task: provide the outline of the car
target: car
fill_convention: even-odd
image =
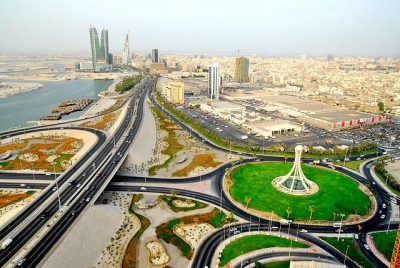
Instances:
[[[56,191],[57,189],[57,187],[53,187],[52,191]]]
[[[241,232],[239,230],[235,230],[237,231],[234,231],[235,236],[236,234],[240,234]]]
[[[386,215],[381,215],[380,217],[382,220],[385,219]]]
[[[80,182],[79,185],[78,183],[76,187],[79,188],[81,186]]]
[[[84,203],[86,199],[84,197],[80,202],[80,204]]]
[[[86,198],[86,202],[88,202],[92,199],[89,197],[88,197]]]
[[[357,162],[358,161],[362,159],[359,157],[356,158]]]
[[[354,239],[358,239],[357,240],[359,239],[359,235],[357,234],[355,234],[353,235]]]
[[[20,184],[20,187],[25,187],[27,185],[25,184]]]
[[[24,262],[25,264],[26,258],[24,258],[22,259],[18,262],[17,266],[23,266]]]
[[[85,174],[84,172],[82,176],[85,177],[86,175],[86,171]]]
[[[378,214],[379,212],[380,216],[383,212],[383,210],[379,210]]]
[[[366,244],[363,245],[366,250],[370,250],[370,247]]]
[[[379,223],[377,226],[377,227],[382,228],[386,225],[382,223]]]
[[[383,203],[382,206],[383,209],[386,209],[387,206],[386,203]]]
[[[41,217],[42,219],[46,218],[49,214],[49,211],[46,211],[42,213]]]
[[[95,186],[93,186],[90,188],[90,192],[92,192],[95,188]]]
[[[237,230],[237,228],[233,227],[232,228],[231,227],[229,231],[231,231],[232,232]]]
[[[303,233],[307,233],[308,231],[305,229],[300,229],[299,232]]]
[[[139,189],[143,190],[147,190],[147,188],[146,187],[142,187]]]
[[[85,186],[85,191],[88,191],[89,190],[89,186],[87,186],[86,188]]]
[[[224,130],[220,129],[217,131],[221,132]]]
[[[339,170],[343,170],[343,167],[341,166],[337,166],[335,167]]]
[[[241,265],[242,266],[244,266],[250,264],[250,261],[246,260],[242,262]]]
[[[80,212],[78,210],[74,210],[71,214],[73,216],[74,216]]]
[[[101,177],[105,177],[105,174],[103,173],[102,172]]]

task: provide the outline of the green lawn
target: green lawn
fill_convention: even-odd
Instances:
[[[241,255],[241,250],[245,255],[245,253],[264,248],[275,247],[290,247],[290,240],[273,236],[261,235],[249,235],[251,236],[246,236],[239,238],[232,242],[227,245],[222,252],[220,266],[223,266],[233,259]],[[293,241],[291,246],[294,248],[308,248],[308,245]]]
[[[344,238],[346,239],[341,238],[338,242],[337,238],[333,237],[319,237],[328,243],[333,246],[344,254],[346,253],[347,246],[349,246],[348,249],[347,256],[354,261],[366,268],[374,268],[374,267],[364,256],[359,250],[358,248],[354,248],[354,243],[352,238]]]
[[[290,266],[290,261],[279,261],[277,262],[273,262],[261,265],[260,268],[289,268]]]
[[[288,207],[292,207],[291,219],[308,220],[310,216],[309,206],[314,204],[315,208],[312,219],[317,220],[333,220],[333,212],[343,213],[347,216],[354,213],[354,209],[358,209],[361,215],[366,214],[366,208],[370,203],[368,197],[357,188],[357,182],[337,172],[318,167],[306,165],[302,165],[302,170],[307,178],[314,181],[320,188],[318,192],[309,196],[296,196],[283,193],[274,188],[271,183],[275,177],[287,174],[290,170],[293,164],[291,163],[265,163],[261,164],[247,164],[234,169],[232,173],[233,184],[230,191],[232,196],[240,202],[246,205],[245,198],[247,196],[252,197],[248,207],[264,211],[273,212],[283,217],[287,217],[286,211]]]
[[[345,162],[345,167],[346,167],[357,172],[359,172],[359,167],[362,162],[365,162],[365,160],[359,160],[357,161],[351,161]],[[340,162],[337,164],[343,166],[343,162]]]
[[[374,241],[377,248],[386,258],[386,259],[390,261],[392,254],[396,236],[397,235],[397,231],[391,231],[386,234],[386,232],[382,232],[374,233],[372,234],[373,238],[373,242]]]

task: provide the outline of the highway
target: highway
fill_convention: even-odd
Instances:
[[[64,212],[58,221],[26,255],[27,261],[26,267],[33,267],[39,264],[66,231],[76,218],[104,189],[116,191],[149,192],[169,194],[175,183],[189,183],[201,180],[212,180],[213,192],[222,194],[222,181],[226,168],[232,167],[231,163],[225,164],[205,175],[186,178],[170,179],[129,176],[114,176],[119,166],[127,154],[133,138],[140,129],[144,98],[151,88],[152,81],[150,81],[140,98],[139,104],[135,107],[135,102],[139,92],[135,93],[130,100],[130,106],[121,125],[114,133],[115,141],[120,144],[118,148],[114,148],[114,139],[107,140],[101,131],[95,131],[99,139],[92,151],[79,160],[76,166],[86,166],[79,173],[69,168],[59,179],[59,187],[64,189],[60,196],[61,202],[69,208],[68,212]],[[6,263],[46,224],[47,220],[58,212],[58,201],[55,197],[44,209],[42,204],[54,193],[50,186],[45,192],[29,205],[27,209],[12,222],[1,229],[0,240],[4,239],[13,230],[30,215],[35,215],[25,227],[18,233],[14,235],[12,245],[0,252],[0,265],[2,266]],[[213,196],[187,190],[179,190],[179,195],[204,201],[218,207],[222,204],[222,208],[228,211],[232,211],[237,217],[250,220],[255,231],[258,227],[259,219],[238,208],[226,197],[225,193],[221,196]],[[195,254],[194,267],[203,267],[211,264],[210,253],[212,249],[217,247],[222,237],[227,235],[223,228],[207,238]],[[344,262],[344,255],[321,241],[308,234],[299,234],[299,237],[303,237],[325,249],[340,262]],[[332,233],[337,228],[324,226],[302,225],[293,224],[290,233],[295,235],[295,230],[299,228],[307,229],[311,233]],[[169,114],[176,123],[189,132],[196,138],[214,149],[228,151],[213,144]],[[370,188],[378,193],[377,201],[379,208],[384,202],[389,203],[391,195],[377,184],[373,184]],[[369,169],[365,164],[366,178],[345,169],[339,171],[364,184],[368,181],[373,182]],[[375,217],[363,224],[363,231],[376,230],[376,225],[381,222],[375,213]],[[0,174],[0,178],[8,178],[12,177],[19,180],[28,180],[32,179],[32,174]],[[383,267],[382,262],[368,252],[362,251],[371,262],[378,267]],[[140,186],[118,185],[121,181],[126,182],[142,183],[147,180],[146,190],[142,190]],[[256,156],[263,161],[284,161],[282,156]],[[79,188],[66,186],[66,182],[70,180],[72,176],[77,176],[76,182],[83,185]],[[243,154],[243,163],[252,162],[251,154]],[[271,226],[282,227],[281,232],[288,232],[287,228],[274,221]],[[358,232],[358,225],[348,226],[348,232]],[[172,187],[152,187],[158,183],[170,183]],[[15,187],[17,183],[2,183],[1,187]],[[40,215],[42,211],[48,211],[49,215],[43,220]],[[346,264],[350,267],[358,267],[351,261],[347,259]],[[41,175],[39,179],[50,180],[52,176]],[[302,158],[304,163],[311,163],[313,159]],[[150,94],[151,101],[161,110],[161,109]],[[31,187],[42,187],[46,184],[36,184]],[[267,220],[261,219],[260,224],[268,224]],[[392,224],[389,229],[397,229],[397,225]],[[328,163],[322,163],[321,166],[328,167]],[[96,163],[94,171],[91,163]],[[76,215],[71,215],[72,211],[77,211]],[[134,112],[137,107],[137,113],[134,119]],[[108,185],[111,178],[113,183]],[[94,159],[89,161],[94,154]],[[290,157],[288,161],[294,161]],[[83,190],[87,186],[89,190]],[[81,176],[85,172],[86,176]]]
[[[143,105],[145,94],[141,94],[137,111],[137,115],[132,124],[130,119],[134,114],[135,103],[138,91],[131,98],[130,105],[123,121],[114,134],[115,140],[118,142],[125,133],[126,135],[119,148],[114,148],[114,141],[112,137],[104,146],[106,140],[105,135],[99,131],[94,131],[98,134],[99,140],[93,149],[80,159],[76,166],[86,166],[78,175],[74,185],[65,188],[60,194],[61,204],[70,208],[67,212],[63,212],[55,225],[51,227],[44,237],[38,242],[26,256],[28,267],[33,267],[37,265],[73,222],[77,218],[70,213],[75,210],[82,211],[91,202],[93,197],[101,192],[118,168],[117,163],[112,163],[115,158],[125,155],[131,144],[129,142],[139,129],[143,110]],[[41,229],[46,226],[47,220],[53,216],[58,212],[59,208],[58,200],[55,198],[32,219],[24,228],[17,233],[12,235],[13,242],[10,246],[0,252],[0,267],[6,263]],[[31,203],[27,209],[16,219],[6,226],[2,228],[0,236],[4,238],[32,213],[40,207],[42,203],[55,193],[49,187],[40,198]],[[63,176],[59,177],[59,187],[61,188],[64,183],[71,180],[70,177],[76,175],[74,169],[69,169]],[[43,219],[40,214],[45,210],[49,214]],[[94,155],[96,157],[93,161],[95,168],[93,168],[91,161],[87,161]],[[84,198],[91,198],[88,202],[79,202]],[[147,90],[151,89],[152,81],[150,81],[146,89]],[[74,186],[78,183],[83,185],[78,188]],[[97,174],[106,174],[103,176],[97,176]],[[88,186],[89,190],[84,190]],[[82,176],[85,172],[86,176]]]

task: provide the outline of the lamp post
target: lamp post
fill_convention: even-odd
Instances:
[[[344,262],[343,264],[345,265],[347,257],[347,256],[349,245],[348,245],[346,250]]]
[[[272,232],[272,216],[273,212],[272,212],[270,217],[269,226],[269,232]]]
[[[54,173],[55,181],[57,189],[58,200],[59,204],[59,209],[61,213],[62,211],[62,207],[60,199],[59,189],[57,180],[55,170],[55,166],[56,162],[53,162]]]
[[[33,166],[34,164],[33,163],[31,164],[32,168],[33,179],[35,180],[34,171]]]
[[[22,164],[20,156],[17,158],[19,158],[20,166],[20,170],[22,170]],[[21,154],[21,151],[20,152]]]
[[[338,236],[337,240],[339,241],[340,233],[342,229],[342,223],[343,217],[346,215],[344,214],[340,214],[341,218],[340,225],[339,229]]]
[[[243,267],[243,251],[241,251],[241,268]]]
[[[289,221],[288,226],[288,238],[289,240],[289,235],[291,223]]]
[[[299,224],[297,224],[297,233],[295,241],[298,241],[299,228]]]
[[[389,215],[389,220],[388,227],[386,233],[387,235],[389,230],[390,225],[390,221],[391,219]],[[393,211],[390,211],[390,216],[392,212]]]
[[[280,224],[279,229],[279,233],[278,237],[282,236],[281,235],[281,222],[279,222]]]
[[[223,187],[220,192],[220,213],[222,210],[222,191],[224,191]]]

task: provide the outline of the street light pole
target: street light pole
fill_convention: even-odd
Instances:
[[[389,230],[390,225],[390,221],[391,219],[389,215],[389,220],[388,227],[386,233],[387,235]],[[390,216],[392,212],[393,211],[390,211]]]
[[[288,226],[288,238],[289,240],[289,235],[291,223],[289,221]]]
[[[58,200],[59,204],[59,208],[60,212],[62,212],[62,208],[60,198],[59,189],[57,180],[55,170],[55,162],[53,162],[54,173],[55,181],[57,189]]]
[[[241,251],[241,268],[243,267],[243,251]]]
[[[297,224],[297,233],[295,241],[298,241],[299,228],[299,224]]]
[[[220,192],[220,213],[222,210],[222,191],[224,191],[223,187]]]
[[[339,229],[338,236],[337,240],[339,241],[340,233],[342,229],[342,220],[345,215],[346,214],[340,214],[341,218],[340,226]]]
[[[347,257],[347,255],[349,246],[348,244],[346,251],[344,262],[343,264],[345,265]]]
[[[33,166],[34,164],[33,163],[31,164],[32,168],[33,179],[35,180],[34,171]]]

